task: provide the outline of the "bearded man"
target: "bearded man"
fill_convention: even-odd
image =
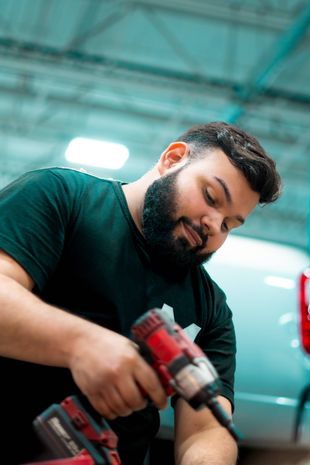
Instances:
[[[166,394],[155,371],[142,358],[129,339],[131,324],[150,308],[170,309],[179,325],[184,328],[194,323],[200,330],[195,339],[215,367],[221,380],[221,392],[218,400],[230,416],[233,411],[233,384],[235,365],[235,337],[231,313],[224,294],[202,266],[224,242],[231,230],[241,226],[256,206],[276,201],[280,191],[280,179],[274,163],[255,138],[238,128],[221,122],[195,126],[179,137],[164,150],[155,166],[137,181],[128,184],[102,179],[70,169],[58,168],[37,170],[27,173],[0,192],[0,323],[1,331],[0,350],[2,415],[2,453],[8,458],[7,465],[15,465],[28,461],[39,453],[40,444],[32,430],[32,420],[51,404],[62,401],[66,396],[82,392],[97,411],[107,419],[119,438],[119,451],[123,465],[142,465],[149,445],[159,426],[158,410],[167,404]],[[225,428],[220,425],[209,410],[195,411],[181,398],[175,398],[175,465],[232,465],[236,462],[237,446]],[[15,432],[17,423],[19,432],[17,448]]]

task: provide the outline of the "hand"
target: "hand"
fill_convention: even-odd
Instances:
[[[70,367],[74,380],[81,390],[85,394],[92,405],[105,418],[111,419],[121,416],[126,416],[145,407],[147,402],[145,396],[149,397],[158,408],[166,408],[166,394],[156,373],[150,365],[146,363],[137,350],[133,342],[126,338],[110,330],[85,322],[85,332],[74,341],[70,362]]]

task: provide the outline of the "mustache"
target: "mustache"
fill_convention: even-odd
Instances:
[[[195,225],[188,217],[183,217],[179,220],[182,221],[191,228],[198,234],[201,239],[202,243],[199,247],[196,248],[201,249],[206,248],[208,240],[208,235],[204,233],[203,227]]]

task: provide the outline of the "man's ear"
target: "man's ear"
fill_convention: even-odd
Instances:
[[[175,166],[184,162],[185,164],[189,151],[189,147],[187,143],[181,141],[177,141],[171,143],[165,150],[161,155],[158,164],[158,169],[160,174],[163,175],[166,171]]]

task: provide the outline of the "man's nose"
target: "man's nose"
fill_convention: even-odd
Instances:
[[[223,220],[223,218],[221,214],[217,212],[215,212],[212,214],[203,216],[201,219],[201,223],[203,228],[205,232],[208,236],[212,236],[221,232],[221,228]]]

